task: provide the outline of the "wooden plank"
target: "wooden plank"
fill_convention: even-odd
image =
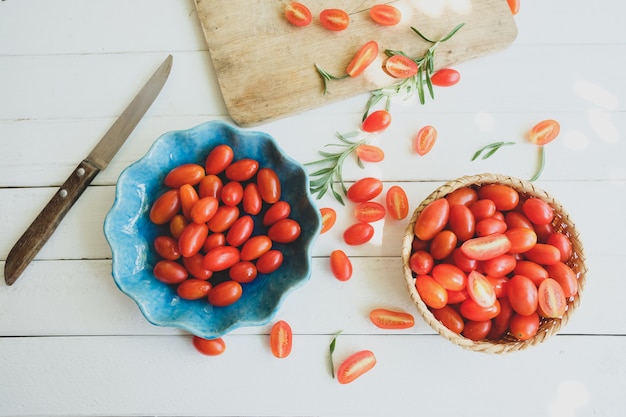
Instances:
[[[466,24],[451,40],[439,45],[435,62],[437,68],[451,65],[504,49],[512,43],[518,32],[507,4],[499,0],[471,1],[453,4],[402,0],[390,2],[403,12],[403,20],[395,27],[381,28],[369,18],[369,9],[376,1],[352,2],[348,0],[317,2],[311,11],[316,17],[322,9],[331,7],[343,9],[350,15],[351,23],[346,30],[336,33],[325,30],[316,18],[312,24],[304,28],[293,28],[284,17],[285,1],[274,2],[238,0],[196,0],[199,20],[202,25],[225,103],[233,120],[239,125],[250,126],[317,107],[394,83],[394,79],[385,74],[380,67],[384,59],[384,49],[401,50],[410,56],[421,57],[431,45],[418,37],[409,28],[415,27],[428,37],[435,40],[444,36],[460,23]],[[380,44],[379,60],[370,66],[362,76],[333,84],[328,95],[321,94],[322,80],[313,67],[316,63],[332,74],[341,75],[358,49],[369,40],[375,40]],[[245,9],[254,9],[254,13],[241,13]]]

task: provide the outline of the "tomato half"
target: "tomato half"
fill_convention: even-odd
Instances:
[[[393,219],[397,220],[401,220],[407,217],[409,213],[409,206],[408,197],[406,193],[402,187],[395,185],[390,187],[387,191],[386,195],[385,200],[386,207],[389,214]]]
[[[421,128],[413,139],[413,150],[421,156],[423,156],[429,152],[433,147],[437,139],[437,130],[432,126],[428,125]]]
[[[220,355],[225,352],[226,346],[224,340],[221,338],[209,339],[205,339],[194,335],[192,338],[192,342],[197,351],[205,355],[211,356],[215,356]]]
[[[273,325],[270,331],[270,346],[272,354],[277,358],[286,358],[291,353],[293,341],[293,335],[291,327],[286,321],[280,320]]]
[[[456,85],[460,80],[460,74],[457,70],[450,68],[444,68],[435,72],[431,77],[431,81],[433,85],[444,87]]]
[[[350,383],[370,370],[376,365],[376,359],[374,353],[369,350],[362,350],[351,355],[341,363],[337,371],[337,379],[340,384],[345,384]]]
[[[399,23],[401,19],[401,12],[396,8],[390,5],[386,4],[378,4],[371,7],[369,13],[371,19],[378,24],[385,26],[391,26],[395,25]]]
[[[447,199],[443,198],[439,198],[427,204],[420,213],[417,218],[414,227],[414,232],[417,237],[422,240],[430,240],[445,227],[448,221],[450,207]]]
[[[349,245],[354,246],[364,244],[370,241],[374,234],[374,229],[372,225],[368,223],[362,222],[358,222],[348,227],[344,232],[343,237],[345,243]]]
[[[320,208],[320,212],[322,220],[322,225],[320,233],[321,234],[325,233],[331,229],[334,225],[336,221],[337,215],[335,210],[331,208],[326,207]]]
[[[241,284],[235,281],[225,281],[213,287],[209,292],[207,299],[211,305],[219,307],[227,306],[233,304],[241,298],[243,290]]]
[[[372,40],[363,45],[355,55],[349,64],[346,69],[346,73],[351,77],[355,77],[359,75],[375,60],[378,55],[378,43]]]
[[[381,194],[383,187],[382,181],[373,177],[366,177],[357,181],[348,188],[346,197],[353,202],[357,203],[369,201]]]
[[[567,301],[562,287],[557,281],[551,278],[546,278],[540,285],[538,289],[538,302],[542,313],[545,317],[554,318],[562,317],[567,308]]]
[[[330,260],[330,264],[331,270],[336,279],[343,281],[347,281],[352,277],[353,269],[352,263],[347,255],[344,251],[338,249],[331,252],[329,260]]]
[[[371,162],[375,163],[380,162],[384,159],[384,151],[380,147],[373,145],[365,144],[357,146],[355,151],[359,159],[365,162]]]
[[[319,19],[321,24],[327,29],[333,31],[340,31],[345,30],[349,26],[350,22],[350,18],[348,14],[343,10],[339,9],[325,9],[320,12]]]
[[[201,165],[189,163],[191,164],[182,164],[170,170],[163,180],[164,184],[171,188],[178,188],[185,184],[195,185],[199,183],[205,175],[205,169]]]
[[[418,70],[418,64],[414,60],[404,55],[398,54],[390,56],[385,62],[385,71],[390,75],[395,78],[401,79],[405,79],[413,76],[417,74]]]
[[[544,120],[536,124],[531,130],[529,134],[529,139],[531,143],[541,146],[546,144],[552,141],[559,135],[560,131],[560,126],[558,122],[554,120],[548,119],[549,120]]]
[[[381,204],[377,202],[371,201],[368,201],[359,203],[355,206],[354,211],[355,218],[360,221],[369,223],[377,221],[382,219],[385,217],[386,213],[385,207]]]
[[[471,271],[467,277],[467,288],[469,297],[480,306],[487,308],[493,305],[496,301],[496,294],[494,288],[489,280],[484,275],[477,271]]]
[[[361,129],[365,132],[371,133],[375,133],[380,132],[386,129],[391,123],[391,114],[386,110],[377,110],[368,115],[364,121],[363,121]]]
[[[512,244],[504,234],[494,234],[487,236],[473,238],[464,242],[460,247],[462,252],[469,258],[481,261],[493,258],[504,254],[508,252]]]
[[[520,275],[515,275],[510,280],[507,286],[507,290],[508,298],[512,308],[518,314],[527,316],[533,313],[537,310],[538,302],[538,295],[537,288],[533,282],[527,277]]]
[[[289,2],[285,8],[285,17],[291,24],[295,26],[302,27],[306,26],[310,24],[312,20],[312,14],[306,6],[301,3],[297,2]]]
[[[405,312],[386,309],[382,308],[371,310],[369,317],[374,325],[382,329],[406,329],[414,326],[414,317],[410,314]]]

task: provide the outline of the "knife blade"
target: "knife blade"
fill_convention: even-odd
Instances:
[[[5,282],[10,286],[16,281],[48,240],[70,209],[99,172],[107,167],[111,160],[145,114],[162,89],[171,71],[173,58],[170,54],[158,68],[139,92],[85,159],[81,161],[55,194],[15,244],[8,254],[4,268]]]

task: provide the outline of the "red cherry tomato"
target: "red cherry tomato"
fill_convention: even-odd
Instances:
[[[232,225],[228,231],[226,235],[226,241],[229,245],[237,247],[243,245],[251,236],[254,230],[254,221],[252,217],[248,215],[246,215],[237,219]]]
[[[551,318],[559,318],[564,314],[567,308],[567,301],[563,290],[560,284],[555,280],[551,278],[546,278],[540,285],[538,289],[538,302],[543,316]]]
[[[195,164],[184,164],[176,167],[169,171],[164,178],[164,184],[171,188],[178,188],[185,184],[195,185],[199,183],[205,175],[205,169],[201,165]]]
[[[488,199],[480,199],[473,203],[469,206],[471,211],[474,216],[475,221],[479,221],[483,219],[493,217],[496,212],[496,205],[492,200]]]
[[[270,331],[270,347],[273,355],[277,358],[286,358],[291,353],[293,341],[293,336],[291,327],[286,321],[280,320],[273,325]]]
[[[224,341],[222,338],[208,339],[201,338],[194,335],[192,339],[192,342],[195,348],[201,353],[205,355],[211,356],[215,356],[220,355],[225,352],[226,346]]]
[[[508,298],[504,297],[499,299],[500,305],[501,306],[500,313],[496,317],[492,319],[492,327],[487,337],[492,340],[497,340],[501,338],[506,334],[509,329],[511,318],[515,314],[513,310],[510,305]]]
[[[571,258],[572,254],[572,244],[569,238],[565,234],[558,232],[554,232],[549,235],[546,240],[546,243],[551,245],[557,248],[561,254],[560,261],[565,262]]]
[[[467,284],[467,275],[459,268],[453,264],[441,263],[434,266],[431,273],[432,278],[441,286],[448,290],[459,291],[465,288]]]
[[[416,274],[419,275],[430,274],[434,266],[434,260],[432,256],[428,251],[423,250],[419,250],[412,253],[409,262],[410,269]]]
[[[486,236],[496,234],[502,234],[506,232],[507,226],[504,220],[501,220],[494,217],[485,218],[478,221],[475,226],[475,232],[476,236]]]
[[[257,173],[259,166],[258,161],[248,158],[244,158],[230,164],[225,170],[225,175],[229,180],[234,181],[238,181],[242,182],[250,179]]]
[[[197,300],[206,297],[213,286],[208,281],[194,278],[189,278],[179,283],[176,289],[177,295],[184,299],[191,300]]]
[[[281,198],[281,185],[280,180],[276,172],[270,168],[261,168],[257,174],[257,186],[262,198],[266,203],[271,204],[276,203]]]
[[[331,270],[335,278],[341,281],[345,281],[349,280],[352,276],[353,269],[352,264],[349,258],[344,251],[338,249],[331,252],[329,260],[330,260],[330,264]]]
[[[555,264],[560,261],[560,254],[559,250],[555,247],[549,244],[537,243],[530,250],[526,251],[524,255],[526,259],[543,265],[551,265]]]
[[[482,268],[485,274],[495,277],[501,277],[507,275],[514,270],[517,264],[517,261],[515,257],[509,254],[504,254],[481,262]]]
[[[241,260],[248,261],[254,260],[258,258],[267,252],[272,248],[272,240],[268,236],[264,235],[257,235],[252,237],[246,241],[241,249]]]
[[[348,14],[343,10],[339,9],[325,9],[320,12],[319,19],[321,24],[327,29],[333,31],[340,31],[345,30],[349,26],[350,22],[350,18]]]
[[[180,235],[182,232],[185,226],[189,223],[185,217],[181,214],[177,214],[171,219],[169,223],[169,227],[170,233],[174,239],[179,239]]]
[[[204,255],[203,266],[207,269],[214,272],[226,270],[240,261],[240,250],[231,246],[219,246],[212,249]]]
[[[438,260],[442,260],[450,256],[456,247],[457,243],[457,237],[453,231],[449,230],[442,230],[432,239],[430,247],[430,251],[433,258]]]
[[[357,204],[354,209],[354,214],[356,219],[362,222],[366,222],[371,223],[380,220],[384,218],[386,214],[386,210],[384,206],[377,202],[371,201],[368,201]]]
[[[216,247],[220,246],[224,246],[226,243],[226,235],[223,233],[210,233],[205,242],[203,246],[203,250],[205,253]]]
[[[508,229],[519,228],[524,228],[533,229],[534,227],[532,223],[522,212],[512,211],[508,211],[505,216],[505,221],[507,224]]]
[[[187,184],[183,184],[179,189],[179,193],[181,204],[181,210],[183,214],[186,219],[191,219],[191,210],[194,205],[199,201],[199,197],[197,192],[193,185]]]
[[[475,233],[475,227],[476,225],[474,216],[469,207],[463,204],[455,204],[450,207],[448,225],[450,229],[457,237],[459,241],[464,241],[473,237]]]
[[[464,271],[468,272],[478,268],[478,261],[470,258],[466,256],[460,248],[456,248],[452,254],[452,260],[454,264]]]
[[[507,286],[510,279],[506,276],[501,276],[497,277],[490,275],[486,275],[487,280],[490,282],[495,292],[496,298],[501,299],[507,297]]]
[[[548,271],[542,266],[534,262],[525,260],[519,260],[513,272],[516,275],[522,275],[527,277],[538,287],[542,281],[548,277]]]
[[[357,203],[368,201],[378,196],[383,191],[383,184],[381,180],[371,177],[366,177],[357,181],[348,188],[346,196],[350,200]]]
[[[459,304],[469,298],[469,296],[467,292],[467,289],[464,289],[460,291],[456,291],[448,290],[448,304],[450,305]]]
[[[380,147],[373,145],[365,144],[357,146],[355,151],[359,159],[365,162],[371,162],[375,163],[380,162],[384,159],[384,151]]]
[[[460,74],[457,70],[450,68],[442,68],[434,73],[431,77],[431,81],[433,85],[444,87],[456,85],[460,80]]]
[[[263,226],[270,226],[281,220],[288,218],[291,212],[291,207],[289,203],[285,201],[278,201],[269,208],[266,212],[263,217]]]
[[[273,249],[266,252],[259,257],[256,261],[256,267],[258,272],[264,274],[269,274],[275,271],[282,265],[283,261],[283,254],[279,250]]]
[[[528,198],[522,205],[522,209],[527,218],[534,224],[541,225],[551,223],[554,218],[554,212],[552,208],[548,203],[543,200],[539,198]]]
[[[465,324],[462,334],[465,338],[475,341],[479,341],[485,339],[489,333],[492,327],[492,320],[475,321],[469,320]]]
[[[159,260],[155,265],[153,269],[153,274],[155,278],[164,283],[169,284],[177,284],[183,281],[188,278],[188,273],[186,269],[179,263],[175,261],[165,260]]]
[[[549,236],[555,231],[554,226],[550,223],[546,223],[548,224],[540,225],[534,225],[533,230],[534,228],[536,235],[537,233],[538,242],[542,243],[546,243]]]
[[[370,241],[374,234],[374,229],[371,224],[362,222],[358,222],[348,227],[344,232],[343,237],[346,244],[353,246],[364,244]]]
[[[478,195],[479,199],[488,199],[493,201],[497,210],[504,211],[514,210],[519,202],[519,193],[510,186],[502,184],[487,184],[482,186],[478,190]]]
[[[473,238],[464,242],[460,247],[463,253],[468,257],[480,261],[490,259],[508,252],[512,244],[504,234],[494,234],[488,236]]]
[[[416,219],[414,227],[414,233],[420,240],[430,240],[445,227],[448,221],[450,207],[447,199],[443,198],[439,198],[429,203],[425,206]]]
[[[191,209],[190,214],[190,219],[195,223],[199,224],[208,222],[216,213],[218,209],[219,205],[219,201],[215,197],[209,196],[198,200]]]
[[[197,253],[189,257],[182,258],[183,265],[191,276],[197,279],[203,280],[207,280],[213,276],[213,272],[209,270],[204,267],[204,255],[200,253]]]
[[[385,61],[385,69],[388,74],[394,78],[403,79],[409,78],[417,74],[418,70],[418,65],[415,61],[408,57],[404,55],[397,54],[390,57]]]
[[[431,310],[435,318],[441,322],[444,326],[453,332],[457,334],[461,334],[465,326],[465,322],[460,314],[453,308],[449,304],[439,309],[433,309]]]
[[[214,216],[209,220],[208,225],[210,231],[216,233],[225,232],[239,217],[240,212],[237,206],[230,206],[222,205],[218,207],[218,208]]]
[[[520,275],[515,275],[510,280],[507,286],[507,293],[511,306],[516,313],[527,316],[531,314],[537,310],[538,302],[538,295],[537,288],[533,282],[527,277]]]
[[[382,131],[388,128],[392,121],[391,114],[386,110],[378,110],[369,114],[363,122],[361,128],[364,132],[371,133],[377,133]]]
[[[563,289],[564,295],[567,299],[574,296],[578,293],[578,281],[575,273],[571,267],[561,261],[554,264],[546,266],[546,269],[549,277],[557,281]]]
[[[259,214],[262,208],[263,204],[262,199],[257,186],[255,183],[248,183],[244,188],[243,196],[242,201],[242,207],[244,212],[251,215],[255,215]]]
[[[377,23],[384,26],[391,26],[395,25],[399,23],[401,19],[401,12],[396,8],[390,5],[386,4],[379,4],[372,6],[369,13],[372,20]]]
[[[515,15],[519,12],[520,6],[520,0],[507,0],[507,2],[511,11],[512,14]]]
[[[341,363],[337,371],[337,379],[340,384],[345,384],[350,383],[370,370],[376,365],[376,359],[374,353],[369,350],[362,350],[351,355]]]
[[[436,129],[432,126],[427,125],[421,128],[413,139],[413,148],[415,152],[422,156],[426,155],[433,147],[437,139],[438,134]]]
[[[363,45],[355,55],[349,64],[346,69],[346,73],[351,77],[355,77],[359,75],[375,60],[378,55],[378,43],[372,40]]]
[[[489,320],[495,318],[500,313],[501,309],[500,303],[497,299],[493,305],[489,307],[482,307],[476,303],[473,299],[468,298],[460,304],[459,309],[460,314],[468,320],[477,321]]]
[[[463,187],[455,190],[446,195],[445,197],[448,201],[451,207],[458,204],[465,205],[469,207],[478,200],[478,196],[476,190],[470,187]]]
[[[230,165],[234,158],[234,151],[229,145],[221,144],[214,147],[209,153],[206,159],[205,166],[205,170],[207,175],[211,174],[216,175],[221,173]]]
[[[325,233],[331,229],[335,225],[337,215],[335,210],[331,208],[325,207],[324,208],[320,208],[320,212],[322,220],[322,225],[320,233],[321,234]]]
[[[487,308],[493,305],[496,301],[496,294],[494,288],[489,280],[484,275],[477,271],[471,271],[467,277],[467,288],[469,297],[481,307]]]
[[[515,254],[524,253],[531,249],[537,242],[537,236],[534,230],[529,228],[521,227],[515,227],[513,228],[509,228],[505,233],[511,244],[510,252]]]
[[[172,237],[163,235],[155,238],[153,242],[154,249],[159,256],[164,259],[173,261],[179,259],[181,255],[178,246],[177,240]]]
[[[539,316],[535,311],[529,315],[524,316],[519,314],[514,314],[512,318],[511,317],[510,328],[511,334],[515,337],[520,340],[527,340],[533,337],[537,334],[539,328],[540,322]]]
[[[204,244],[209,232],[208,226],[204,223],[200,224],[196,223],[190,223],[183,229],[178,242],[180,254],[184,257],[188,257],[193,255],[201,250]]]
[[[244,189],[242,185],[239,181],[230,181],[223,185],[221,190],[220,197],[222,203],[228,206],[237,206],[243,199]]]
[[[272,225],[268,230],[268,235],[271,240],[275,242],[282,243],[290,243],[296,240],[300,236],[301,230],[300,224],[296,221],[292,219],[289,218],[280,220]]]
[[[442,308],[448,303],[448,294],[446,289],[438,283],[429,275],[417,275],[415,282],[416,289],[423,302],[429,307],[436,309]]]
[[[310,11],[306,6],[301,3],[297,2],[289,2],[285,8],[285,16],[288,21],[293,25],[298,27],[302,27],[306,26],[310,24],[312,20],[312,15]]]
[[[382,308],[371,310],[369,317],[374,325],[382,329],[406,329],[414,326],[414,317],[410,314],[405,312],[386,309]]]
[[[235,281],[225,281],[213,287],[209,292],[207,299],[211,305],[219,307],[227,306],[233,304],[241,298],[243,290],[241,284]]]
[[[169,190],[156,199],[151,208],[149,215],[150,220],[154,223],[159,225],[167,223],[180,211],[181,207],[180,195],[178,189],[172,189],[174,190]]]
[[[249,261],[240,261],[232,266],[228,271],[229,277],[234,281],[241,283],[248,283],[253,281],[256,277],[258,272],[257,268],[255,264]]]
[[[560,131],[560,126],[557,121],[548,119],[549,120],[544,120],[536,124],[531,130],[529,135],[529,139],[531,143],[541,146],[546,144],[552,141],[559,135]]]
[[[210,174],[206,175],[198,185],[198,194],[200,198],[211,196],[216,198],[220,198],[223,185],[223,181],[216,175]]]
[[[389,188],[386,194],[385,201],[387,210],[389,214],[393,219],[397,220],[401,220],[405,219],[408,215],[409,211],[409,204],[407,195],[403,188],[399,186],[395,185]]]

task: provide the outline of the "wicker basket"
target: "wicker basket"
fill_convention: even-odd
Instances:
[[[549,337],[555,334],[567,323],[573,312],[580,302],[581,293],[585,285],[586,268],[582,244],[578,233],[564,208],[549,194],[527,181],[508,176],[493,174],[479,174],[481,175],[465,176],[449,182],[441,186],[428,196],[415,210],[404,234],[402,245],[402,260],[405,279],[408,291],[419,312],[426,322],[443,337],[465,349],[486,353],[499,354],[526,349],[542,342]],[[476,187],[492,183],[498,183],[510,186],[519,192],[521,197],[538,197],[549,203],[554,210],[555,216],[553,223],[554,228],[567,236],[571,240],[573,253],[567,264],[573,269],[577,276],[579,288],[578,293],[568,301],[568,307],[564,315],[557,319],[548,319],[542,318],[538,333],[533,338],[523,341],[518,340],[508,333],[499,340],[495,341],[488,340],[478,341],[473,341],[453,332],[440,323],[421,299],[415,287],[415,277],[409,265],[414,237],[414,226],[417,218],[425,206],[431,202],[448,194],[457,189],[470,186]]]

